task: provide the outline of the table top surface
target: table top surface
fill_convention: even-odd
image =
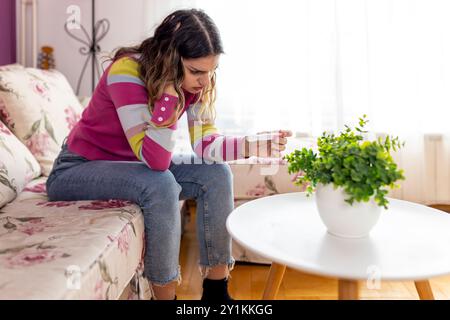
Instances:
[[[262,198],[248,202],[236,208],[227,219],[227,228],[233,239],[245,247],[275,262],[306,272],[343,279],[366,280],[370,279],[395,280],[423,280],[438,276],[450,274],[450,214],[422,205],[406,201],[389,198],[389,210],[382,209],[380,219],[368,237],[356,239],[342,238],[329,234],[318,214],[313,194],[310,198],[301,192],[276,195]]]

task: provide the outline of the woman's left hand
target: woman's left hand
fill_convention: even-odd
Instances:
[[[276,130],[272,131],[267,131],[259,132],[255,135],[247,137],[246,156],[269,157],[282,157],[280,152],[286,149],[285,145],[287,144],[287,137],[293,136],[291,130]]]
[[[293,135],[291,130],[285,130],[279,129],[281,130],[267,131],[259,132],[256,134],[274,134],[279,133],[280,135],[280,137],[289,137]]]
[[[273,148],[278,151],[278,156],[281,157],[281,156],[280,152],[285,150],[286,148],[287,141],[287,137],[291,137],[293,135],[291,130],[284,130],[280,129],[280,130],[258,132],[257,135],[262,135],[271,134],[278,135],[278,139],[274,140],[275,144]]]

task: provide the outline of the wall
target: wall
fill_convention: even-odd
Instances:
[[[15,11],[14,0],[1,0],[0,3],[0,65],[8,64],[16,62],[16,41],[15,37],[16,33],[15,18]]]
[[[81,23],[91,35],[91,0],[38,0],[38,53],[43,45],[52,46],[55,50],[54,55],[57,69],[65,74],[75,91],[80,73],[87,56],[80,55],[79,50],[83,45],[68,36],[64,30],[64,25],[70,16],[67,12],[68,7],[72,5],[79,5],[81,16]],[[132,45],[141,41],[152,34],[154,23],[152,7],[159,1],[153,0],[132,0],[128,1],[118,0],[96,0],[96,20],[106,18],[110,20],[111,26],[107,35],[100,43],[101,49],[107,53],[120,46]],[[91,95],[91,68],[89,64],[80,89],[80,95]],[[31,57],[31,44],[27,51],[27,65],[30,66],[36,57]],[[81,29],[77,31],[77,35],[84,39]],[[27,37],[27,42],[31,43],[29,37]],[[19,8],[19,0],[16,7]]]

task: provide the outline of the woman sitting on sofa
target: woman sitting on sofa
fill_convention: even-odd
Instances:
[[[204,12],[192,9],[176,11],[168,16],[157,28],[154,35],[135,47],[119,49],[98,83],[92,98],[81,119],[65,141],[47,182],[47,190],[50,201],[125,199],[140,205],[144,217],[146,238],[145,275],[149,281],[155,299],[176,299],[176,286],[181,280],[178,260],[181,234],[178,200],[192,198],[197,200],[197,228],[200,251],[200,268],[203,279],[203,300],[221,301],[231,299],[227,288],[228,278],[234,262],[231,252],[231,240],[225,225],[227,217],[233,209],[233,183],[230,168],[224,161],[242,159],[250,156],[279,157],[291,132],[283,130],[273,132],[263,141],[257,133],[253,138],[221,135],[214,126],[215,70],[223,50],[218,30],[213,22]],[[187,111],[191,143],[197,157],[190,163],[173,163],[172,156],[177,120]]]

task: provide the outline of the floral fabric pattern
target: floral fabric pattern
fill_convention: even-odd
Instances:
[[[68,129],[71,130],[72,130],[80,119],[81,117],[81,115],[74,110],[76,109],[71,106],[68,106],[68,107],[64,109],[64,111],[66,115],[66,122],[68,125]]]
[[[6,125],[12,129],[14,128],[14,123],[10,115],[6,109],[6,107],[2,99],[0,97],[0,118]]]
[[[0,299],[117,299],[133,279],[131,289],[127,298],[131,299],[142,298],[149,298],[149,290],[142,286],[142,282],[146,282],[138,268],[142,268],[144,231],[143,217],[139,206],[127,201],[88,201],[58,202],[49,202],[45,193],[45,185],[46,177],[41,177],[30,182],[16,199],[0,210],[0,287]]]
[[[9,67],[0,69],[0,117],[20,141],[26,145],[41,166],[42,174],[46,176],[50,173],[53,163],[60,150],[62,142],[80,118],[83,108],[65,77],[59,72],[55,70],[44,70],[29,68]]]
[[[45,184],[47,177],[42,176],[29,182],[15,200],[0,209],[0,299],[149,299],[152,295],[147,281],[143,275],[143,260],[145,251],[144,240],[144,223],[142,213],[138,206],[128,201],[120,200],[96,201],[63,201],[49,202],[45,190]],[[181,200],[182,215],[186,213]]]
[[[40,167],[33,155],[30,152],[11,132],[4,123],[0,122],[0,208],[12,200],[23,190],[27,183],[41,174]]]

